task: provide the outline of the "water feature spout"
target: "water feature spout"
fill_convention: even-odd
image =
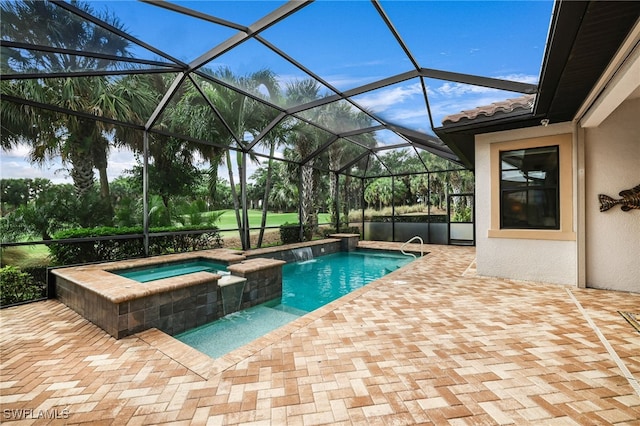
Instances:
[[[223,313],[225,316],[231,313],[236,312],[240,309],[243,294],[246,281],[246,278],[243,278],[230,275],[225,275],[218,282],[221,292],[222,297]]]
[[[297,262],[307,261],[315,259],[314,258],[313,253],[311,249],[311,247],[304,247],[300,248],[292,249],[291,251],[293,255]]]

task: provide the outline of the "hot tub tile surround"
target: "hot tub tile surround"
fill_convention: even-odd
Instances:
[[[219,282],[222,276],[215,273],[199,272],[142,283],[111,273],[117,270],[202,258],[227,264],[233,274],[247,279],[241,307],[246,308],[280,296],[282,291],[282,280],[281,267],[285,262],[272,259],[247,259],[242,252],[224,249],[209,250],[148,258],[56,269],[52,271],[56,281],[56,297],[65,304],[118,339],[151,328],[156,328],[172,335],[217,319],[223,315],[222,300]]]
[[[248,261],[228,266],[228,269],[233,275],[245,278],[246,282],[244,287],[240,309],[245,309],[268,301],[282,296],[282,267],[286,262],[281,260],[260,258],[246,260]]]

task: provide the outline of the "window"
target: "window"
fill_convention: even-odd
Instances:
[[[559,210],[559,146],[548,146],[504,151],[500,151],[500,229],[560,229]]]
[[[552,134],[527,137],[532,131],[526,131],[487,134],[482,142],[489,143],[491,207],[490,227],[487,231],[488,238],[500,238],[575,241],[574,220],[573,169],[572,150],[572,133]]]

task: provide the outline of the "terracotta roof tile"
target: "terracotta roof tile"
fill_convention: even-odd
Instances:
[[[470,110],[466,110],[459,113],[446,116],[442,122],[445,125],[458,122],[463,119],[472,120],[476,119],[481,116],[490,117],[498,113],[510,113],[517,110],[532,110],[534,103],[535,97],[534,93],[529,95],[525,95],[520,97],[492,103],[492,104],[475,108]]]

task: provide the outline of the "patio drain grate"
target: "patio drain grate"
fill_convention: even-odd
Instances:
[[[620,315],[624,318],[640,333],[640,314],[618,311]]]

